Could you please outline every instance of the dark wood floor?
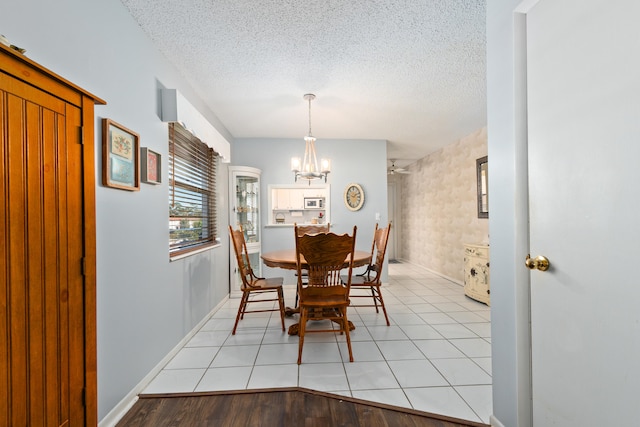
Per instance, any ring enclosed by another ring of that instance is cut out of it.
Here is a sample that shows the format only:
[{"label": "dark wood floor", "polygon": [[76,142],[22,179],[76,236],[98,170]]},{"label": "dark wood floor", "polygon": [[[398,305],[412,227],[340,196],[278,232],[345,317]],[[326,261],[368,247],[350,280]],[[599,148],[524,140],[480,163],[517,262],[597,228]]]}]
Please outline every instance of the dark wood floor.
[{"label": "dark wood floor", "polygon": [[194,393],[164,395],[141,395],[139,399],[117,425],[119,427],[151,426],[155,427],[172,426],[269,427],[282,427],[286,426],[305,427],[359,426],[366,427],[388,426],[393,427],[484,427],[488,425],[402,408],[300,388],[283,389],[255,390],[231,392]]}]

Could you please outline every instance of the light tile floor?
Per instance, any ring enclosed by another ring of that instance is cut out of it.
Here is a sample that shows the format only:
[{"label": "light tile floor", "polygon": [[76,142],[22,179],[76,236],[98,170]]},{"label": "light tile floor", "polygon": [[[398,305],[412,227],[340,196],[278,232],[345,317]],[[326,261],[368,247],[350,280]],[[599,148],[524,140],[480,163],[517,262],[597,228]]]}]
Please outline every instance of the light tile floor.
[{"label": "light tile floor", "polygon": [[[249,314],[240,322],[236,336],[230,335],[240,299],[228,300],[175,356],[146,388],[143,393],[162,393],[284,387],[297,386],[487,423],[492,412],[490,310],[488,306],[465,297],[461,286],[412,264],[389,264],[389,284],[382,287],[391,325],[387,327],[382,313],[376,314],[374,308],[349,308],[349,318],[357,328],[351,333],[354,362],[349,364],[345,336],[328,333],[307,335],[303,352],[303,364],[297,365],[298,338],[281,331],[278,312]],[[295,286],[289,284],[285,289],[285,299],[288,305],[294,304]],[[286,327],[298,320],[296,315],[286,319]],[[319,322],[310,322],[308,328],[324,326]]]}]

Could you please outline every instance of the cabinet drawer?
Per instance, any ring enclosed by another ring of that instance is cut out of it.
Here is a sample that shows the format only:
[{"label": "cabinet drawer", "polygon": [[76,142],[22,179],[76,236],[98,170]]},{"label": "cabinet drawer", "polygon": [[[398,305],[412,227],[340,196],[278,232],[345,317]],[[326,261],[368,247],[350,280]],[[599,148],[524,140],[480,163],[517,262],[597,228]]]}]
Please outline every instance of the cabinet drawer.
[{"label": "cabinet drawer", "polygon": [[489,247],[487,246],[465,246],[465,256],[470,256],[489,259]]}]

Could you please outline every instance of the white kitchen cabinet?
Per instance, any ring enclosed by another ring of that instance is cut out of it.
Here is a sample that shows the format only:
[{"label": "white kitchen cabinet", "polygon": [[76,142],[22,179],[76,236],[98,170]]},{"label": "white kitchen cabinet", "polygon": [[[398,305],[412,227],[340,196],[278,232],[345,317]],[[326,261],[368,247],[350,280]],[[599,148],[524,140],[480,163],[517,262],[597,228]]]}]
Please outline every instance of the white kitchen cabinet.
[{"label": "white kitchen cabinet", "polygon": [[290,207],[290,202],[289,191],[282,189],[278,189],[273,192],[274,196],[274,209],[281,210],[288,210]]},{"label": "white kitchen cabinet", "polygon": [[307,198],[308,197],[312,198],[319,197],[324,198],[326,193],[325,189],[319,188],[312,188],[308,189],[304,189],[303,192],[303,197]]},{"label": "white kitchen cabinet", "polygon": [[297,189],[289,190],[289,201],[291,210],[304,210],[304,195],[303,190]]}]

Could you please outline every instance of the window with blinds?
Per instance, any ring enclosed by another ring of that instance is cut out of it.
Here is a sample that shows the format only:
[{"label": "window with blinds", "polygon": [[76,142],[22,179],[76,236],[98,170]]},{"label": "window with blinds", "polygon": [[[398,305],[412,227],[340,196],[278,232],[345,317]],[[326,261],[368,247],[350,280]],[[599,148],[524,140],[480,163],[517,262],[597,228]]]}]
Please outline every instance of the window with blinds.
[{"label": "window with blinds", "polygon": [[217,234],[216,201],[216,173],[218,161],[218,154],[178,123],[169,123],[169,164],[168,168],[169,192],[169,218],[170,256],[180,255],[216,244]]}]

